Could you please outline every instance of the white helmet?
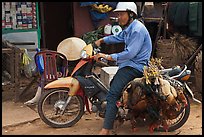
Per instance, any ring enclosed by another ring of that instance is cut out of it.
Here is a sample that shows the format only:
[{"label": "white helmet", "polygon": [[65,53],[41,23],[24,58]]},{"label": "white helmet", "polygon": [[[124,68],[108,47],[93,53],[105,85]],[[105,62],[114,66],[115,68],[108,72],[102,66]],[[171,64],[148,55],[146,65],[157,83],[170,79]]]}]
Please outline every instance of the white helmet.
[{"label": "white helmet", "polygon": [[131,11],[137,15],[137,7],[135,3],[133,2],[118,2],[118,3],[115,10],[114,11],[114,12],[119,11]]}]

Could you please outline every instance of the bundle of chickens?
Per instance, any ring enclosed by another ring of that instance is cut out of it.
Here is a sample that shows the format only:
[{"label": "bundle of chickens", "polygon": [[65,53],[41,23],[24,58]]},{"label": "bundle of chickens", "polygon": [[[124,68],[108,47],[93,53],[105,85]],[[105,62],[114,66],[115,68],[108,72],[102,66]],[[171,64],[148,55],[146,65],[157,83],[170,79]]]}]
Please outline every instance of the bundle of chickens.
[{"label": "bundle of chickens", "polygon": [[179,112],[183,106],[187,104],[187,101],[184,95],[182,87],[178,87],[171,85],[169,81],[162,78],[162,76],[159,72],[159,69],[161,64],[161,60],[157,59],[151,59],[149,66],[144,69],[144,76],[141,78],[136,78],[132,81],[130,83],[126,89],[123,93],[123,106],[132,110],[133,116],[134,114],[136,118],[137,117],[141,114],[145,114],[140,112],[146,112],[148,108],[157,108],[154,110],[158,110],[159,120],[163,119],[162,120],[161,123],[165,123],[166,120],[170,119],[170,120],[174,119],[178,116]]}]

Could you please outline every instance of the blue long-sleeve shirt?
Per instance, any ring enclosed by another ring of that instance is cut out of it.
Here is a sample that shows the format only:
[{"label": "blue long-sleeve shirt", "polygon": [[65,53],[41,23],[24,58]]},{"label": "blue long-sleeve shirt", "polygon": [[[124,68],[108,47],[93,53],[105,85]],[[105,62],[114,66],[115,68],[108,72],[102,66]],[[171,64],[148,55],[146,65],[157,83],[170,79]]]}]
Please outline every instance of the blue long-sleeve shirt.
[{"label": "blue long-sleeve shirt", "polygon": [[111,56],[116,62],[120,69],[121,68],[127,66],[133,67],[141,72],[143,72],[143,69],[145,65],[148,65],[148,62],[150,58],[152,50],[152,44],[150,36],[148,31],[144,25],[139,21],[135,19],[131,24],[117,35],[112,35],[104,37],[103,39],[106,44],[125,43],[125,46],[123,51],[119,53],[116,53],[110,54]]}]

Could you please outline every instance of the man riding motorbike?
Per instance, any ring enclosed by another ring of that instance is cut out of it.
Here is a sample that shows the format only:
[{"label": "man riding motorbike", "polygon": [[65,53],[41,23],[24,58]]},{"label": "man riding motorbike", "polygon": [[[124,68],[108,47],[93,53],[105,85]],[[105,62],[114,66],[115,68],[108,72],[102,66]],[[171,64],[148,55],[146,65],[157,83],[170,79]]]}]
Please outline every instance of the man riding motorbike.
[{"label": "man riding motorbike", "polygon": [[119,67],[117,72],[111,82],[110,89],[106,97],[107,103],[105,115],[104,124],[102,129],[99,134],[101,135],[105,135],[109,134],[110,130],[113,129],[113,124],[116,117],[117,110],[116,101],[120,98],[122,90],[126,84],[132,80],[137,77],[143,77],[143,70],[144,66],[147,66],[150,59],[151,54],[152,50],[152,44],[150,36],[148,31],[145,26],[141,22],[136,19],[137,15],[137,5],[133,2],[119,2],[114,10],[117,14],[119,23],[124,29],[120,33],[116,35],[112,35],[104,37],[94,42],[98,47],[103,43],[109,44],[118,43],[126,43],[123,51],[119,53],[115,53],[108,55],[109,54],[98,53],[95,58],[97,60],[101,57],[111,61],[115,61]]}]

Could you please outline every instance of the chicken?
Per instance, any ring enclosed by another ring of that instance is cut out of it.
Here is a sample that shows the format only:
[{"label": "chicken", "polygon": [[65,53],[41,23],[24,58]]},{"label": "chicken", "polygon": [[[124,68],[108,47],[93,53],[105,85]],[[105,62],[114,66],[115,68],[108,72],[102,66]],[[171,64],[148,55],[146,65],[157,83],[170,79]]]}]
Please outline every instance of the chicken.
[{"label": "chicken", "polygon": [[173,105],[177,103],[176,99],[175,98],[177,97],[177,93],[174,87],[170,85],[170,83],[168,81],[161,78],[159,78],[159,84],[160,84],[159,88],[160,88],[163,95],[163,97],[164,95],[167,99],[168,104]]}]

